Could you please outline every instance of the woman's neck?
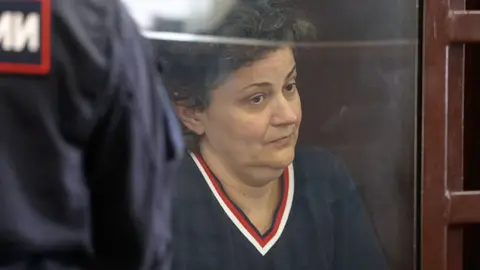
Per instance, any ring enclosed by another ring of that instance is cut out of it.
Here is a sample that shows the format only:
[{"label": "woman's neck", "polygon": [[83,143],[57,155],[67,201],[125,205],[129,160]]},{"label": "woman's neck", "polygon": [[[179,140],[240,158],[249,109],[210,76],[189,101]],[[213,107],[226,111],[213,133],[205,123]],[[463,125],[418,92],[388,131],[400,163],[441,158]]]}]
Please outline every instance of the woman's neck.
[{"label": "woman's neck", "polygon": [[212,171],[218,178],[222,185],[225,191],[229,196],[232,201],[240,207],[247,216],[251,213],[259,211],[273,213],[280,199],[281,193],[281,181],[279,181],[282,172],[270,179],[255,179],[255,170],[247,168],[236,168],[228,163],[228,159],[221,156],[208,147],[201,147],[200,150],[202,157]]}]

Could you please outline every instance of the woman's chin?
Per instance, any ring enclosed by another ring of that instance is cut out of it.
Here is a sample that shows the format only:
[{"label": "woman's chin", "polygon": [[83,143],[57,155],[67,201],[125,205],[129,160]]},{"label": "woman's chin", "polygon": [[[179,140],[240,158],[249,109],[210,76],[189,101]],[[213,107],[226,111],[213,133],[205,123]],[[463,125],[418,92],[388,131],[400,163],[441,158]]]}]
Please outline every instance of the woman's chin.
[{"label": "woman's chin", "polygon": [[295,148],[293,147],[288,147],[290,148],[285,148],[271,153],[270,156],[270,162],[273,168],[274,167],[283,168],[288,166],[293,160],[295,155]]}]

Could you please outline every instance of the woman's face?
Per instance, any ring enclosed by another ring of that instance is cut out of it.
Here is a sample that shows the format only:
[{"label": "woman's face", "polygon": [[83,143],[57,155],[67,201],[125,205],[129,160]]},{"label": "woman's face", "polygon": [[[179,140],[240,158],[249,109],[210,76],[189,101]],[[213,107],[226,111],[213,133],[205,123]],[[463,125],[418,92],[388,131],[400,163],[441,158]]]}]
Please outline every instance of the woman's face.
[{"label": "woman's face", "polygon": [[297,141],[299,128],[302,118],[301,103],[295,80],[297,75],[294,57],[291,48],[281,48],[269,54],[265,57],[232,73],[222,84],[212,90],[209,106],[205,109],[194,113],[195,122],[185,123],[191,129],[202,136],[200,143],[202,148],[209,148],[208,150],[235,166],[283,168],[289,164],[294,159],[294,149]]}]

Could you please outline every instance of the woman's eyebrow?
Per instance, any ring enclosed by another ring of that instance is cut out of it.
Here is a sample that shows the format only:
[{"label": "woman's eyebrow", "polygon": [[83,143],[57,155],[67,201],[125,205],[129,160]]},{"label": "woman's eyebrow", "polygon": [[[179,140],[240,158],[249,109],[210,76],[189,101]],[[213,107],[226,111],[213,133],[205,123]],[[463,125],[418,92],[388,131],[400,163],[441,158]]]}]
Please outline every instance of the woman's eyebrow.
[{"label": "woman's eyebrow", "polygon": [[285,78],[287,79],[291,77],[294,73],[296,70],[296,65],[294,65]]},{"label": "woman's eyebrow", "polygon": [[259,82],[257,83],[253,83],[243,88],[242,89],[241,91],[254,87],[264,87],[271,86],[272,84],[268,82]]},{"label": "woman's eyebrow", "polygon": [[[240,90],[242,91],[252,87],[262,87],[271,86],[272,84],[268,82],[258,82],[250,84]],[[288,73],[285,78],[287,79],[289,78],[295,73],[296,69],[296,65],[294,65]]]}]

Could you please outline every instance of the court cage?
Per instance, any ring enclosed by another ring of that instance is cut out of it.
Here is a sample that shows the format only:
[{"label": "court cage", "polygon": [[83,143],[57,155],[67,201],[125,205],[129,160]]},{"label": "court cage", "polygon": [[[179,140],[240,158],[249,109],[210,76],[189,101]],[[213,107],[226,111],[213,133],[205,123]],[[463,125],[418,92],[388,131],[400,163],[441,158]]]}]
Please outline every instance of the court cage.
[{"label": "court cage", "polygon": [[[359,2],[354,0],[320,1],[312,0],[289,0],[284,2],[301,13],[315,28],[316,36],[314,41],[294,43],[303,115],[299,143],[324,148],[341,158],[349,170],[362,198],[390,268],[394,270],[453,270],[480,269],[480,259],[475,252],[480,246],[480,185],[477,165],[480,158],[480,131],[474,119],[480,112],[475,105],[480,103],[480,94],[474,90],[480,86],[480,46],[475,45],[480,41],[480,0],[367,0]],[[156,28],[144,30],[144,35],[155,43],[192,44],[192,54],[198,44],[237,44],[245,46],[270,46],[282,44],[283,40],[246,39],[241,37],[213,35],[185,30],[184,26],[173,19],[155,18]],[[139,0],[130,5],[133,13],[142,14]]]}]

